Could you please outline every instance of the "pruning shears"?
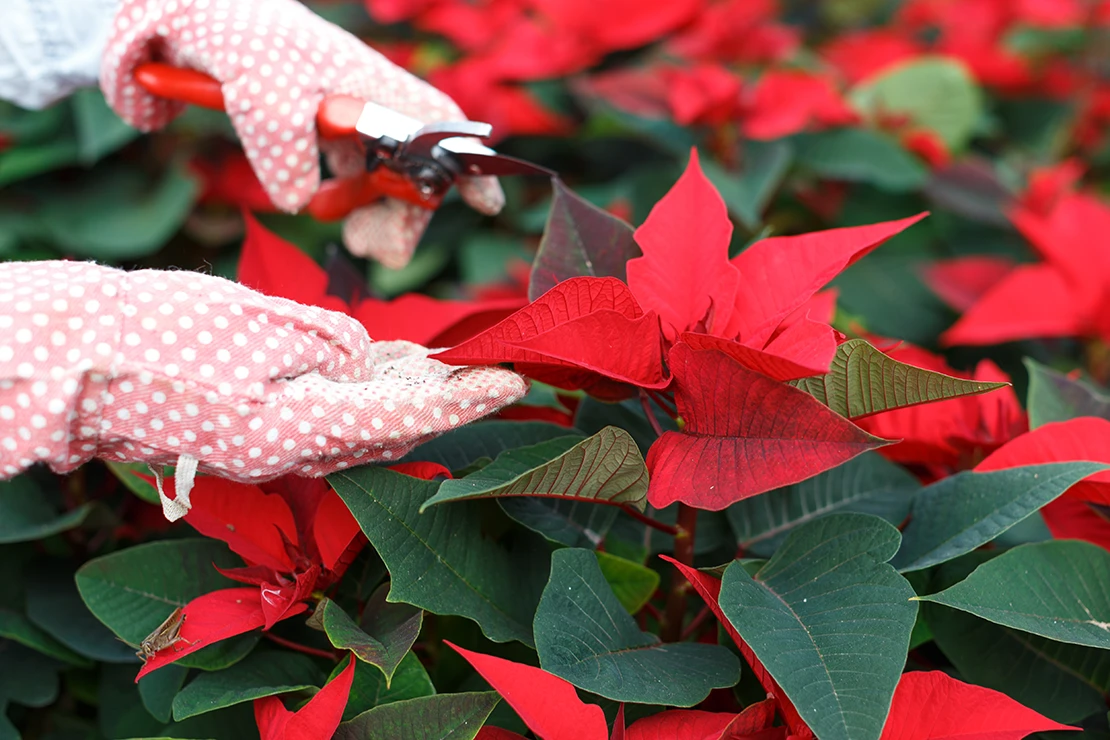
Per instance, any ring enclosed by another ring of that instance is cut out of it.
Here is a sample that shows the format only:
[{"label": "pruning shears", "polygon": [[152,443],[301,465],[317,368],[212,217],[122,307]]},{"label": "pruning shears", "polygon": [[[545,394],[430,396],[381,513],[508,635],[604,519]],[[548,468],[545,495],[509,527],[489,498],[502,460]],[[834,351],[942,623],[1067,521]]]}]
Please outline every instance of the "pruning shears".
[{"label": "pruning shears", "polygon": [[[326,97],[318,109],[316,122],[319,135],[325,139],[356,138],[366,151],[366,170],[358,176],[324,181],[306,209],[318,220],[328,221],[340,219],[356,208],[387,196],[431,210],[438,208],[444,196],[458,178],[466,176],[555,175],[551,170],[527,161],[501,154],[481,143],[477,139],[488,139],[492,133],[492,124],[467,120],[425,123],[383,106],[348,95],[334,95]],[[217,110],[225,109],[220,83],[204,73],[160,63],[147,63],[138,67],[135,76],[138,83],[155,95]]]}]

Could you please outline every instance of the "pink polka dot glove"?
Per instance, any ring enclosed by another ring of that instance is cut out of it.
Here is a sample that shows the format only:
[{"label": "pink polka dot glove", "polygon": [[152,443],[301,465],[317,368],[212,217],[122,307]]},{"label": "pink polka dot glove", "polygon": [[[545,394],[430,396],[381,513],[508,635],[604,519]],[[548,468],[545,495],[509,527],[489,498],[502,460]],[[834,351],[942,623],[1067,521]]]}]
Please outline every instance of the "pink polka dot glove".
[{"label": "pink polka dot glove", "polygon": [[[320,102],[328,94],[346,94],[366,99],[425,122],[466,119],[459,108],[448,96],[399,68],[349,33],[317,16],[295,0],[123,0],[102,63],[101,86],[111,107],[127,122],[145,132],[164,126],[183,110],[184,104],[147,93],[133,78],[137,65],[157,60],[207,73],[221,82],[228,113],[256,174],[277,207],[292,212],[305,207],[320,183],[318,149],[323,149],[334,174],[342,178],[360,172],[366,165],[355,141],[317,141],[315,118]],[[389,198],[351,212],[344,223],[344,239],[353,254],[374,257],[390,268],[407,264],[432,212]],[[459,190],[465,201],[482,213],[497,214],[505,200],[495,178],[460,179]]]},{"label": "pink polka dot glove", "polygon": [[360,463],[398,458],[420,442],[495,411],[523,396],[527,386],[521,377],[501,368],[456,368],[426,357],[432,351],[405,341],[372,342],[361,325],[346,315],[262,294],[222,278],[195,273],[146,270],[127,272],[90,263],[50,261],[0,264],[0,477],[12,477],[38,461],[63,474],[93,458],[147,462],[160,477],[162,465],[175,465],[176,500],[162,495],[163,511],[171,521],[187,513],[194,473],[198,470],[242,482],[262,481],[290,473],[316,477]]}]

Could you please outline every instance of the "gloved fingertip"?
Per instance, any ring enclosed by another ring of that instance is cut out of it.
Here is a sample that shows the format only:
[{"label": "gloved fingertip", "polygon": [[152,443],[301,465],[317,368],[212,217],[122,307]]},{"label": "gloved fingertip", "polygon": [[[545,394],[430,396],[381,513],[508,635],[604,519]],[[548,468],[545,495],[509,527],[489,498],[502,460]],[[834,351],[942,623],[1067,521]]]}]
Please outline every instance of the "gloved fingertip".
[{"label": "gloved fingertip", "polygon": [[344,223],[343,230],[344,241],[351,253],[363,257],[371,257],[390,269],[400,269],[408,264],[431,217],[431,212],[399,201],[386,200],[350,213]]},{"label": "gloved fingertip", "polygon": [[462,179],[458,182],[458,188],[461,196],[466,203],[479,212],[485,215],[497,215],[503,208],[505,204],[505,195],[496,177],[475,177]]}]

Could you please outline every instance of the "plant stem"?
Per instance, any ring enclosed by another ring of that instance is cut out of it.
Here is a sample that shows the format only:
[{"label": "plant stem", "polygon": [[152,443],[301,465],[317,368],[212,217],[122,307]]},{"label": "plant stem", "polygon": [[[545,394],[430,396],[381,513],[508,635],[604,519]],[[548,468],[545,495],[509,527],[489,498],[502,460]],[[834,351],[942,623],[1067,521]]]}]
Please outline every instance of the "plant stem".
[{"label": "plant stem", "polygon": [[682,632],[681,639],[685,640],[696,634],[711,614],[711,609],[705,605],[702,609],[686,627]]},{"label": "plant stem", "polygon": [[339,652],[315,648],[297,643],[264,630],[263,636],[275,643],[301,653],[334,661],[338,660],[341,655]]},{"label": "plant stem", "polygon": [[[690,584],[677,568],[673,571],[670,589],[667,596],[661,638],[665,642],[677,642],[681,637],[686,608],[686,597]],[[683,565],[693,566],[697,509],[679,502],[677,521],[678,532],[675,536],[674,558]]]},{"label": "plant stem", "polygon": [[641,512],[630,506],[622,506],[621,509],[632,518],[649,527],[672,536],[676,536],[678,532],[678,528],[655,519]]},{"label": "plant stem", "polygon": [[645,390],[641,388],[639,392],[640,401],[646,416],[657,436],[662,436],[664,432],[655,415],[651,405],[650,400]]}]

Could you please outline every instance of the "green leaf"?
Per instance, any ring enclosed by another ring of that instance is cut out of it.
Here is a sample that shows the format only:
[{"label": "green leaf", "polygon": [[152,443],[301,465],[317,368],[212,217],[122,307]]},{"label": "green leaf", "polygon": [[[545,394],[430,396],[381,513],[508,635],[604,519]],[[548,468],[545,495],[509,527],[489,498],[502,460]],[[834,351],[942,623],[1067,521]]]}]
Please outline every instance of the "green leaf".
[{"label": "green leaf", "polygon": [[[214,567],[229,568],[241,566],[241,560],[230,552],[223,543],[211,539],[191,538],[160,541],[133,546],[86,562],[76,573],[76,585],[84,602],[97,619],[128,644],[135,646],[161,624],[173,609],[205,593],[238,585],[221,575]],[[225,668],[243,658],[258,640],[257,636],[247,635],[223,641],[180,659],[182,665],[211,670]]]},{"label": "green leaf", "polygon": [[1048,423],[1068,420],[1082,416],[1091,416],[1110,420],[1110,396],[1091,384],[1079,379],[1071,379],[1066,375],[1038,363],[1030,358],[1025,358],[1024,362],[1029,374],[1029,386],[1027,400],[1030,428],[1034,429]]},{"label": "green leaf", "polygon": [[1075,483],[1110,466],[1095,463],[1077,462],[1026,466],[986,473],[964,472],[941,480],[919,491],[914,500],[910,522],[903,532],[902,547],[891,563],[901,572],[919,570],[947,561],[971,551],[991,541],[1062,494]]},{"label": "green leaf", "polygon": [[18,145],[0,152],[0,188],[5,186],[48,172],[72,165],[79,160],[79,148],[77,143],[71,136],[61,136],[56,140]]},{"label": "green leaf", "polygon": [[753,577],[737,562],[725,570],[719,600],[722,611],[800,712],[803,719],[821,740],[873,740],[879,738],[904,662],[917,611],[912,587],[887,562],[898,549],[900,537],[896,529],[879,518],[861,514],[836,514],[813,521],[794,530],[775,554]]},{"label": "green leaf", "polygon": [[883,119],[901,115],[908,116],[913,125],[929,129],[939,136],[950,151],[957,152],[965,147],[975,130],[983,111],[982,97],[978,87],[964,64],[948,58],[927,56],[894,66],[857,86],[849,93],[848,100],[862,115],[876,125]]},{"label": "green leaf", "polygon": [[400,462],[421,461],[436,462],[454,471],[465,468],[480,458],[494,459],[504,451],[525,445],[531,445],[548,440],[566,436],[574,431],[552,423],[540,422],[485,421],[465,426],[442,435],[422,444],[403,458]]},{"label": "green leaf", "polygon": [[[106,461],[106,465],[124,486],[139,498],[151,504],[160,505],[160,499],[156,487],[152,484],[141,478],[138,474],[150,475],[150,468],[144,463],[126,463],[110,461]],[[166,466],[163,470],[164,477],[172,477],[176,468],[172,466]]]},{"label": "green leaf", "polygon": [[914,492],[921,488],[916,478],[899,466],[870,451],[806,481],[738,502],[727,509],[726,513],[739,545],[746,553],[760,557],[770,557],[790,532],[799,526],[828,514],[854,512],[878,516],[898,526],[908,514]]},{"label": "green leaf", "polygon": [[444,694],[400,701],[373,708],[339,725],[333,740],[459,740],[473,740],[500,698],[497,691]]},{"label": "green leaf", "polygon": [[37,563],[28,570],[26,605],[27,615],[33,623],[70,649],[88,658],[107,663],[136,662],[134,649],[122,642],[98,620],[82,600],[75,583],[72,566],[67,563],[47,561]]},{"label": "green leaf", "polygon": [[93,505],[87,502],[59,515],[44,493],[29,476],[21,476],[9,481],[0,481],[0,544],[35,541],[80,526],[92,510]]},{"label": "green leaf", "polygon": [[964,580],[938,593],[918,598],[965,611],[992,622],[1059,641],[1105,649],[1110,648],[1110,552],[1090,543],[1074,540],[1051,540],[1017,547],[981,565]]},{"label": "green leaf", "polygon": [[569,189],[557,176],[552,181],[553,199],[538,251],[533,262],[528,294],[533,301],[562,281],[577,276],[615,277],[623,281],[627,278],[625,264],[642,253],[634,240],[632,227],[621,219],[597,207]]},{"label": "green leaf", "polygon": [[[1058,722],[1072,724],[1105,707],[1102,696],[1110,690],[1110,652],[1087,647],[1057,642],[1032,634],[1000,626],[966,613],[923,601],[921,611],[933,635],[935,643],[959,671],[963,680],[1003,692],[1017,701]],[[945,588],[966,577],[971,570],[994,553],[980,550],[944,565],[935,571],[933,588]]]},{"label": "green leaf", "polygon": [[107,104],[99,88],[86,88],[76,92],[70,98],[72,106],[80,160],[84,165],[90,165],[120,148],[139,136],[139,131],[126,124]]},{"label": "green leaf", "polygon": [[161,733],[162,723],[147,711],[141,699],[141,694],[134,680],[135,672],[133,666],[118,664],[104,664],[99,667],[96,687],[96,721],[102,736],[108,738],[147,736]]},{"label": "green leaf", "polygon": [[632,506],[642,512],[646,504],[647,486],[647,470],[636,444],[629,434],[616,427],[607,427],[591,437],[567,436],[504,452],[492,463],[464,478],[442,481],[436,494],[420,507],[421,514],[430,506],[445,502],[477,498],[508,496],[544,496],[567,497],[582,501],[599,502]]},{"label": "green leaf", "polygon": [[63,250],[76,256],[111,261],[130,259],[148,255],[158,250],[178,231],[191,210],[198,193],[198,184],[180,167],[168,169],[159,182],[152,184],[139,170],[116,168],[98,168],[95,185],[73,190],[67,194],[59,193],[43,203],[39,215],[54,242]]},{"label": "green leaf", "polygon": [[721,195],[730,212],[734,214],[748,231],[755,232],[760,228],[763,212],[781,183],[791,163],[793,151],[789,142],[785,140],[770,141],[745,141],[739,157],[743,165],[739,173],[726,170],[714,161],[707,159],[701,163],[703,171]]},{"label": "green leaf", "polygon": [[987,382],[966,380],[915,367],[890,358],[862,339],[853,339],[839,345],[828,374],[791,381],[790,384],[810,394],[840,415],[850,419],[855,419],[888,410],[983,393],[1009,385],[1001,382]]},{"label": "green leaf", "polygon": [[482,535],[484,501],[461,502],[450,507],[436,507],[423,516],[419,512],[420,504],[432,494],[439,484],[420,480],[374,466],[363,467],[330,475],[327,480],[337,491],[388,568],[391,576],[390,601],[409,603],[437,614],[455,614],[477,621],[485,635],[495,642],[519,641],[532,645],[531,621],[548,568],[547,544],[529,532],[513,532],[506,541],[496,542]]},{"label": "green leaf", "polygon": [[629,614],[636,614],[650,599],[658,587],[660,580],[659,574],[652,569],[606,552],[597,552],[596,557],[602,573],[617,599]]},{"label": "green leaf", "polygon": [[356,623],[339,605],[325,597],[316,608],[310,621],[320,624],[334,647],[352,651],[358,659],[377,667],[382,671],[388,687],[396,669],[415,641],[420,631],[423,615],[423,611],[405,603],[389,603],[386,599],[390,586],[384,583],[375,591],[366,605],[360,623]]},{"label": "green leaf", "polygon": [[142,677],[138,682],[138,689],[142,703],[150,715],[163,723],[169,723],[172,718],[173,701],[182,687],[190,670],[184,666],[173,663],[165,666]]},{"label": "green leaf", "polygon": [[661,643],[654,634],[642,632],[608,585],[594,553],[586,549],[569,548],[558,550],[552,555],[551,576],[536,612],[534,627],[541,667],[582,689],[616,701],[675,706],[692,706],[703,700],[712,689],[732,686],[739,678],[739,663],[733,654],[722,646],[693,643]]},{"label": "green leaf", "polygon": [[9,701],[31,707],[42,707],[50,705],[57,699],[60,685],[58,673],[59,664],[52,659],[10,640],[0,640],[0,666],[4,666],[0,673],[0,705]]},{"label": "green leaf", "polygon": [[793,136],[797,163],[824,178],[869,183],[880,189],[895,192],[918,190],[928,179],[928,169],[890,137],[878,132],[860,128],[841,128],[819,133]]},{"label": "green leaf", "polygon": [[172,702],[174,721],[180,721],[190,717],[268,696],[316,688],[324,683],[324,675],[308,656],[289,651],[257,650],[238,663],[224,670],[202,673],[179,692]]},{"label": "green leaf", "polygon": [[68,647],[32,622],[27,616],[7,608],[0,607],[0,638],[5,638],[21,644],[47,656],[78,666],[91,667],[93,663]]},{"label": "green leaf", "polygon": [[498,499],[498,504],[504,513],[515,521],[553,542],[572,547],[585,547],[593,549],[601,545],[619,513],[618,507],[604,506],[568,498],[514,497]]},{"label": "green leaf", "polygon": [[343,714],[343,720],[347,721],[373,707],[399,701],[432,695],[436,693],[428,673],[416,655],[410,651],[401,661],[388,688],[382,671],[366,663],[356,662],[355,675],[346,707]]}]

